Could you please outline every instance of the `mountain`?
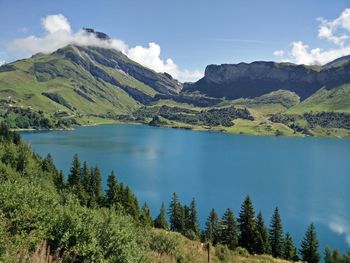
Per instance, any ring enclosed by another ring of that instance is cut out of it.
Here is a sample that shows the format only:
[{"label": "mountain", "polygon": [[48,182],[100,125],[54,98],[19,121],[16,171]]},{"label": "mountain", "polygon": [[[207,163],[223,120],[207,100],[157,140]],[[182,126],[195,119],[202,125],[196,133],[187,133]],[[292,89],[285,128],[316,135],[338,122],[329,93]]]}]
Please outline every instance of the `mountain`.
[{"label": "mountain", "polygon": [[109,111],[116,113],[129,113],[141,105],[150,103],[156,94],[170,95],[179,93],[182,87],[181,83],[174,79],[168,74],[157,73],[136,63],[120,52],[115,50],[95,47],[85,47],[70,45],[50,54],[37,54],[28,59],[20,60],[0,67],[0,91],[1,97],[11,97],[13,101],[22,106],[27,106],[51,112],[62,110],[71,113],[85,114],[92,113],[105,113]]},{"label": "mountain", "polygon": [[264,62],[260,61],[251,63],[228,64],[218,65],[210,65],[206,67],[205,76],[195,83],[190,83],[185,85],[183,91],[189,93],[196,92],[210,97],[231,99],[244,98],[251,98],[255,97],[278,90],[288,90],[294,92],[303,100],[310,96],[323,87],[327,89],[331,89],[346,83],[350,83],[350,68],[349,57],[344,57],[327,64],[323,67],[317,66],[296,65],[291,63],[286,63]]},{"label": "mountain", "polygon": [[[350,56],[340,58],[323,66],[308,66],[289,63],[262,62],[216,65],[207,66],[204,77],[195,83],[181,83],[166,73],[158,73],[135,62],[119,51],[101,47],[69,45],[50,54],[36,54],[29,58],[16,61],[0,67],[0,121],[4,121],[10,128],[39,129],[68,128],[75,124],[82,125],[122,122],[135,122],[159,126],[253,134],[298,136],[311,135],[350,137],[348,126],[350,122]],[[84,30],[102,41],[109,41],[109,35],[86,28]],[[327,115],[317,115],[316,112],[327,112]],[[326,123],[333,119],[331,126]]]}]

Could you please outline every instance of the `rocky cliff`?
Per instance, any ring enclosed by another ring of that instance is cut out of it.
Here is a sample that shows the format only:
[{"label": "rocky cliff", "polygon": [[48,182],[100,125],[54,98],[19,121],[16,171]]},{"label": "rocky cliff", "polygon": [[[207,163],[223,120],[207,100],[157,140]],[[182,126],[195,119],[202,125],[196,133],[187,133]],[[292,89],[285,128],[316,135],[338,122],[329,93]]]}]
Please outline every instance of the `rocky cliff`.
[{"label": "rocky cliff", "polygon": [[348,59],[339,59],[337,63],[329,63],[323,67],[317,66],[313,66],[297,65],[289,63],[260,62],[232,64],[214,65],[207,66],[204,77],[195,83],[191,84],[186,84],[184,88],[184,92],[192,92],[197,91],[208,96],[219,98],[225,97],[230,99],[256,97],[277,90],[287,90],[292,91],[299,95],[301,99],[307,98],[322,87],[331,88],[338,86],[345,83],[350,83],[350,65]]}]

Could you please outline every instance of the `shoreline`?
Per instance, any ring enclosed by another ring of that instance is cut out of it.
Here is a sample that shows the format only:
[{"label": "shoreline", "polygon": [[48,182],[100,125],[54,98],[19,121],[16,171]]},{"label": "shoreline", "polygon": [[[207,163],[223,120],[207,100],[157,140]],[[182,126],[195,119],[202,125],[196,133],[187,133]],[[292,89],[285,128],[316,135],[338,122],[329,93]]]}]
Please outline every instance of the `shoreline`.
[{"label": "shoreline", "polygon": [[79,127],[87,127],[107,125],[117,125],[121,124],[138,125],[144,125],[152,127],[161,128],[177,129],[193,131],[203,131],[233,135],[246,135],[251,136],[274,137],[297,138],[305,138],[309,137],[320,138],[326,138],[335,139],[346,140],[350,139],[350,137],[343,137],[335,135],[336,136],[320,136],[314,135],[296,134],[295,136],[285,135],[279,135],[259,133],[232,132],[226,130],[221,127],[216,128],[212,128],[192,126],[179,126],[163,125],[165,126],[159,125],[150,125],[146,123],[138,122],[130,122],[110,119],[106,122],[92,123],[89,124],[85,123],[80,125],[76,125],[72,127],[66,128],[41,129],[29,128],[10,129],[11,131],[24,132],[38,132],[61,131],[72,131]]}]

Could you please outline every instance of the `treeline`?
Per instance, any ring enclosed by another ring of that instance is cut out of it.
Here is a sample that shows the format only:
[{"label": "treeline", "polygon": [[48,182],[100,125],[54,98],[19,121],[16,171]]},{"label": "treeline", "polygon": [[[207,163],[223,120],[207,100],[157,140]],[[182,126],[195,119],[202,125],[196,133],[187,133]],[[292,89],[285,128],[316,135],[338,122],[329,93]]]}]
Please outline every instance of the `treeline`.
[{"label": "treeline", "polygon": [[253,118],[248,110],[234,107],[216,108],[205,110],[198,111],[184,108],[176,107],[171,107],[164,105],[160,107],[144,107],[134,112],[133,115],[134,120],[142,122],[147,122],[147,119],[154,119],[160,117],[173,121],[194,125],[213,126],[218,126],[220,125],[229,127],[233,125],[232,120],[239,118],[244,119],[253,120]]},{"label": "treeline", "polygon": [[47,129],[68,128],[73,125],[78,124],[74,118],[62,118],[47,114],[40,110],[36,111],[30,108],[12,107],[6,110],[0,117],[5,124],[10,128],[15,129]]},{"label": "treeline", "polygon": [[155,220],[155,227],[166,229],[178,232],[193,240],[200,240],[203,242],[210,242],[215,246],[220,244],[228,247],[229,249],[234,250],[240,247],[245,249],[251,254],[268,254],[274,257],[294,261],[302,260],[311,263],[319,262],[320,256],[318,251],[319,243],[317,239],[315,227],[312,223],[308,228],[299,250],[300,258],[299,257],[291,235],[288,232],[284,234],[281,217],[278,208],[275,209],[270,221],[269,229],[265,224],[263,216],[261,212],[256,216],[252,202],[248,195],[242,204],[238,218],[235,217],[233,212],[229,207],[220,218],[215,209],[211,210],[205,223],[205,229],[200,231],[195,199],[194,198],[189,206],[181,204],[176,193],[174,193],[168,210],[169,220],[169,226],[167,221],[164,204],[163,203],[159,214]]},{"label": "treeline", "polygon": [[310,112],[312,113],[306,113],[303,115],[306,120],[311,127],[318,126],[325,128],[341,128],[350,130],[350,114],[334,112],[326,112],[314,113]]},{"label": "treeline", "polygon": [[[341,128],[345,129],[350,130],[350,114],[345,113],[331,112],[321,112],[317,113],[311,112],[309,113],[305,113],[301,115],[277,114],[270,117],[270,121],[278,123],[282,123],[286,125],[295,131],[310,135],[309,129],[313,129],[317,126],[324,128]],[[303,126],[296,123],[301,120],[306,120],[307,124]]]}]

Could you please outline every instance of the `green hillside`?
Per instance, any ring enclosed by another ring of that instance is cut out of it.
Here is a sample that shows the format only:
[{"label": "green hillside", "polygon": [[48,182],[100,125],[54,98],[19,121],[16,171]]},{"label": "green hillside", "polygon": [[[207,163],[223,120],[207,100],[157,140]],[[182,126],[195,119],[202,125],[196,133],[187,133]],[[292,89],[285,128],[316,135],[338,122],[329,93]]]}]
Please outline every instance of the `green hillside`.
[{"label": "green hillside", "polygon": [[0,88],[1,100],[0,109],[4,111],[16,108],[29,108],[32,112],[42,111],[50,115],[52,120],[60,116],[69,116],[79,121],[87,121],[91,117],[110,115],[129,114],[144,104],[148,104],[157,93],[168,94],[176,93],[181,86],[178,82],[167,75],[154,72],[134,62],[118,51],[107,49],[88,47],[81,47],[70,45],[51,54],[37,54],[28,59],[17,61],[0,67]]},{"label": "green hillside", "polygon": [[286,113],[295,114],[300,114],[309,112],[313,111],[314,112],[341,112],[350,113],[350,85],[346,84],[336,88],[330,89],[323,88],[318,91],[314,94],[299,104],[289,109]]}]

